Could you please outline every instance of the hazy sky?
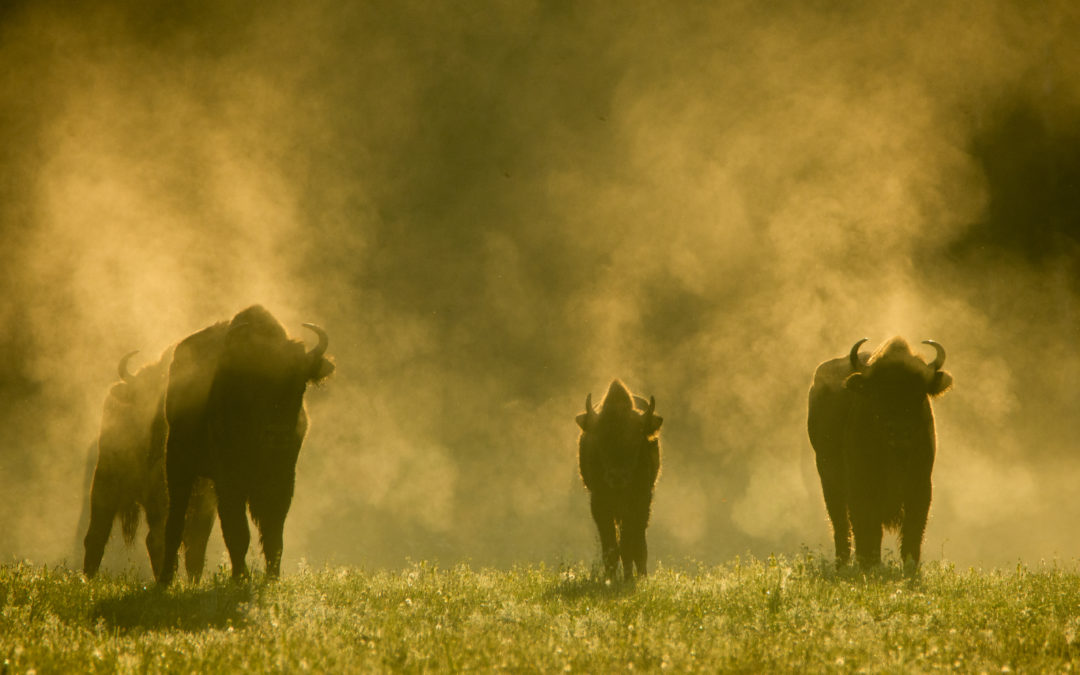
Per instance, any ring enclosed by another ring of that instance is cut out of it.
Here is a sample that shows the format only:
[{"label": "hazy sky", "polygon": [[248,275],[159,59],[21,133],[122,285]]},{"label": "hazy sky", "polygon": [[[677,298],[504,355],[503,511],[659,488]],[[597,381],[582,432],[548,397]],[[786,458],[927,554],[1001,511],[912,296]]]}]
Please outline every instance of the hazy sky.
[{"label": "hazy sky", "polygon": [[956,388],[935,403],[940,444],[924,558],[990,565],[1080,556],[1080,455],[1080,9],[1072,2],[723,3],[417,2],[193,2],[103,2],[87,13],[46,1],[0,10],[0,470],[0,556],[77,563],[88,453],[119,357],[138,348],[137,367],[186,335],[258,301],[300,337],[304,320],[326,327],[338,372],[307,396],[313,424],[299,461],[296,495],[286,528],[285,571],[300,560],[380,566],[427,558],[487,565],[595,561],[599,548],[577,471],[575,415],[615,377],[657,402],[664,459],[648,538],[654,559],[722,562],[737,554],[796,553],[804,545],[831,556],[831,535],[805,430],[806,396],[815,366],[868,335],[871,349],[892,335],[941,341]]}]

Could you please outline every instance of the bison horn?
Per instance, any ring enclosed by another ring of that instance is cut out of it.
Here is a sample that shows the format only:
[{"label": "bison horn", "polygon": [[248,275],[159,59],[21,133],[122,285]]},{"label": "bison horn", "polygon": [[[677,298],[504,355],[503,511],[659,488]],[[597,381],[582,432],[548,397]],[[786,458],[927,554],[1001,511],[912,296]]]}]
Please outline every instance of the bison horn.
[{"label": "bison horn", "polygon": [[945,348],[934,340],[923,340],[923,344],[931,345],[936,351],[936,358],[930,366],[932,370],[937,371],[941,369],[945,361],[946,355]]},{"label": "bison horn", "polygon": [[328,336],[326,332],[318,326],[312,323],[302,323],[303,327],[307,328],[316,334],[319,340],[318,343],[309,353],[313,360],[316,361],[326,352],[328,345]]},{"label": "bison horn", "polygon": [[867,342],[869,338],[862,338],[854,344],[849,353],[849,361],[853,369],[859,369],[858,350],[863,343]]},{"label": "bison horn", "polygon": [[649,417],[652,416],[655,410],[655,397],[650,395],[649,403],[648,407],[645,412],[645,417]]},{"label": "bison horn", "polygon": [[118,367],[118,374],[122,381],[130,383],[133,379],[133,375],[128,370],[128,363],[131,357],[138,353],[139,350],[135,350],[124,355],[119,362]]},{"label": "bison horn", "polygon": [[587,395],[585,404],[586,406],[586,413],[591,423],[598,418],[599,413],[593,406],[591,402],[591,393]]}]

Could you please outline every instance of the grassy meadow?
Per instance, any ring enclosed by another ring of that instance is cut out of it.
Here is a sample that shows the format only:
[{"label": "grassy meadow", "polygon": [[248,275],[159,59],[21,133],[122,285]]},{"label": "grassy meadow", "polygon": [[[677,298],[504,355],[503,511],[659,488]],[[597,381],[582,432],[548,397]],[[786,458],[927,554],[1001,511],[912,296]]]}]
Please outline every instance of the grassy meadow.
[{"label": "grassy meadow", "polygon": [[716,567],[660,568],[638,584],[604,583],[590,567],[520,567],[506,572],[461,566],[445,569],[423,562],[395,571],[366,571],[354,568],[301,569],[269,584],[260,577],[234,584],[223,568],[197,586],[182,582],[164,591],[135,576],[103,577],[87,582],[78,571],[16,563],[0,566],[0,672],[225,672],[248,671],[329,672],[495,670],[555,672],[672,671],[868,671],[1059,672],[1072,670],[1080,654],[1080,573],[1055,563],[1004,570],[961,569],[933,561],[911,576],[890,565],[867,574],[854,569],[834,570],[831,562],[805,553],[798,557],[740,560]]}]

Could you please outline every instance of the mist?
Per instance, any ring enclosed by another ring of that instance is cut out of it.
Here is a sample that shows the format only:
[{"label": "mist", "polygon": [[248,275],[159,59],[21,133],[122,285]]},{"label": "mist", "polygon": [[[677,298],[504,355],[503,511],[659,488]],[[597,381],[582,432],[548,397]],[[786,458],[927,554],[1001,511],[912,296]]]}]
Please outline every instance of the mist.
[{"label": "mist", "polygon": [[283,571],[325,563],[383,567],[422,559],[496,566],[597,560],[599,547],[576,465],[576,415],[616,377],[658,403],[663,460],[649,532],[651,558],[670,564],[809,550],[831,556],[831,534],[805,428],[806,396],[815,367],[867,336],[870,350],[893,335],[943,343],[956,388],[934,404],[939,444],[924,558],[987,566],[1078,556],[1080,399],[1080,13],[1071,2],[904,3],[628,3],[618,11],[600,3],[282,3],[192,2],[103,3],[90,13],[36,1],[0,11],[0,321],[0,558],[79,565],[83,532],[78,530],[103,400],[123,354],[138,348],[137,367],[194,331],[261,302],[298,338],[306,320],[326,328],[337,372],[306,396],[312,424],[297,467],[296,493],[286,526]]}]

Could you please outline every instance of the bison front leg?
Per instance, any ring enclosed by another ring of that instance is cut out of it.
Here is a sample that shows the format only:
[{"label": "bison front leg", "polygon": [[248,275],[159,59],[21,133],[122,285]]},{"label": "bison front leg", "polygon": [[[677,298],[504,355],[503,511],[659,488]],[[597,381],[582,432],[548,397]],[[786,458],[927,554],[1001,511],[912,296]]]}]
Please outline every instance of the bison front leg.
[{"label": "bison front leg", "polygon": [[252,493],[250,502],[252,515],[259,527],[262,549],[266,564],[266,573],[269,578],[279,577],[283,546],[283,534],[284,524],[291,504],[295,474],[290,471],[273,480],[268,481]]},{"label": "bison front leg", "polygon": [[908,487],[905,495],[904,518],[901,528],[901,557],[904,564],[912,563],[919,565],[921,554],[921,547],[927,522],[932,490],[930,482],[927,480]]},{"label": "bison front leg", "polygon": [[281,560],[283,549],[283,537],[284,517],[276,517],[260,522],[260,532],[264,556],[266,563],[266,573],[269,578],[279,578]]},{"label": "bison front leg", "polygon": [[624,523],[621,533],[620,544],[620,551],[623,568],[624,580],[629,581],[633,580],[636,567],[636,574],[643,577],[647,575],[647,546],[644,527],[638,524]]},{"label": "bison front leg", "polygon": [[881,561],[881,546],[883,531],[882,521],[874,514],[855,512],[852,516],[852,524],[854,533],[856,557],[860,565],[865,568],[879,565]]},{"label": "bison front leg", "polygon": [[246,556],[250,541],[250,534],[245,509],[246,501],[243,495],[233,488],[227,487],[217,483],[218,510],[223,537],[230,556],[233,578],[238,579],[247,576]]},{"label": "bison front leg", "polygon": [[608,500],[593,493],[591,497],[591,510],[594,521],[597,527],[601,543],[602,556],[606,578],[614,579],[619,558],[619,548],[616,536],[614,512]]},{"label": "bison front leg", "polygon": [[252,500],[252,513],[259,528],[262,548],[266,564],[266,575],[271,578],[277,578],[280,573],[280,566],[283,548],[283,530],[291,496],[276,495],[268,500],[264,497]]},{"label": "bison front leg", "polygon": [[864,448],[856,446],[846,463],[848,509],[854,538],[855,555],[861,567],[866,568],[880,565],[884,519],[881,504],[882,498],[887,486],[876,478],[878,468],[875,457]]},{"label": "bison front leg", "polygon": [[641,496],[632,504],[621,524],[619,545],[623,566],[624,579],[628,581],[632,579],[634,573],[643,577],[647,575],[647,553],[646,530],[649,518],[651,503],[651,494],[647,493]]}]

